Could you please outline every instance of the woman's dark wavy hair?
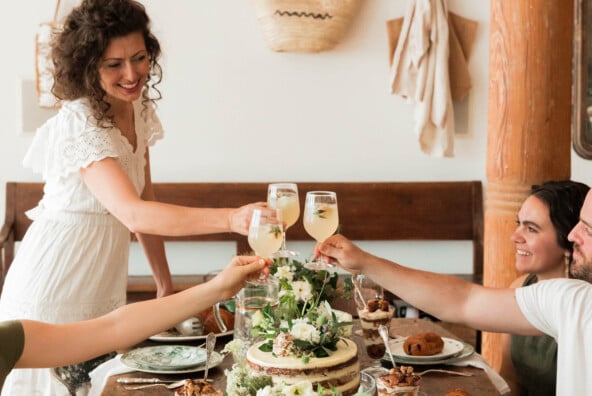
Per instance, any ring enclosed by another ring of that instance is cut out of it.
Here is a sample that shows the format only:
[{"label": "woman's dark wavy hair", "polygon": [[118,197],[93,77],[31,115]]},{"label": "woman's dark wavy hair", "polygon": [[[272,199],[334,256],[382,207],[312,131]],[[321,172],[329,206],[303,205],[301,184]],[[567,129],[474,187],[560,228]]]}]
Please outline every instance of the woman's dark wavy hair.
[{"label": "woman's dark wavy hair", "polygon": [[589,188],[586,184],[569,180],[551,181],[546,182],[541,185],[534,185],[531,189],[531,194],[543,202],[548,207],[551,222],[556,230],[558,244],[563,248],[570,252],[570,262],[573,251],[573,245],[567,238],[568,234],[579,221],[580,210],[582,206]]},{"label": "woman's dark wavy hair", "polygon": [[[105,100],[106,93],[100,83],[99,69],[104,52],[112,39],[125,36],[132,33],[139,32],[143,35],[150,64],[150,71],[142,93],[142,102],[146,109],[146,102],[160,99],[161,95],[156,86],[162,79],[162,70],[157,60],[161,53],[160,44],[150,30],[150,20],[143,5],[133,0],[85,0],[66,17],[63,31],[52,39],[52,58],[55,68],[52,92],[60,100],[73,100],[81,98],[88,98],[95,118],[101,123],[104,121],[113,122],[106,114],[110,106]],[[152,98],[149,91],[155,92]]]}]

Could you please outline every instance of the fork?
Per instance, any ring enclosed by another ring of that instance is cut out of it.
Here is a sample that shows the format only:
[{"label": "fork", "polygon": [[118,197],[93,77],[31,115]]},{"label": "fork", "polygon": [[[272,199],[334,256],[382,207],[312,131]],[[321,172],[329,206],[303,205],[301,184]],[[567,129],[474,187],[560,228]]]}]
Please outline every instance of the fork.
[{"label": "fork", "polygon": [[172,389],[177,388],[181,386],[185,383],[185,379],[184,379],[171,383],[172,384],[159,383],[153,384],[149,384],[134,386],[125,386],[126,391],[127,390],[137,390],[144,389],[146,388],[159,386],[164,387],[168,389]]},{"label": "fork", "polygon": [[436,372],[462,376],[469,377],[474,375],[471,373],[467,373],[454,371],[441,369],[428,369],[421,372],[415,373],[416,375],[421,376],[427,373],[432,372]]},{"label": "fork", "polygon": [[204,331],[204,328],[202,320],[196,317],[191,317],[179,323],[174,327],[181,335],[186,336],[194,336],[203,335]]}]

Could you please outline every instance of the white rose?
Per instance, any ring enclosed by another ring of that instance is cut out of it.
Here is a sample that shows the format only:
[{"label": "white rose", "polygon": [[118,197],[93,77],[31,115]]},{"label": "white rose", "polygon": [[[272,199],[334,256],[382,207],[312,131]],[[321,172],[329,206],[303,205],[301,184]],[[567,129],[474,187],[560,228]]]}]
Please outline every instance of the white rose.
[{"label": "white rose", "polygon": [[261,310],[257,310],[253,315],[251,321],[252,319],[252,326],[255,327],[261,325],[261,324],[264,319],[264,317]]},{"label": "white rose", "polygon": [[293,292],[297,300],[300,300],[306,302],[313,298],[311,285],[306,281],[296,281],[292,283]]},{"label": "white rose", "polygon": [[261,389],[257,390],[256,396],[273,396],[273,394],[274,394],[271,386],[267,385],[267,386]]},{"label": "white rose", "polygon": [[294,338],[306,341],[313,343],[318,343],[320,340],[320,334],[318,330],[312,325],[301,321],[295,321],[292,328],[290,332],[294,337]]},{"label": "white rose", "polygon": [[311,382],[305,381],[306,382],[301,382],[285,388],[282,393],[287,396],[316,396],[317,394],[313,389]]},{"label": "white rose", "polygon": [[[349,323],[353,322],[353,320],[352,315],[346,312],[338,310],[333,310],[333,314],[334,312],[338,323],[351,322]],[[351,337],[353,333],[353,324],[339,328],[339,335],[343,337]]]},{"label": "white rose", "polygon": [[295,274],[291,271],[289,266],[285,265],[278,267],[276,272],[275,275],[276,277],[281,279],[285,279],[288,281],[292,281]]}]

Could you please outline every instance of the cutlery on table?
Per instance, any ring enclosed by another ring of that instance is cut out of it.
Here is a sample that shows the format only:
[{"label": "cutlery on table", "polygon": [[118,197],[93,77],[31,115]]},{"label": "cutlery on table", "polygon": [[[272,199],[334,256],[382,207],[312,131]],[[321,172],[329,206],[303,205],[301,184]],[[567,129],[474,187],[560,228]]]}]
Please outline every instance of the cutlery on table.
[{"label": "cutlery on table", "polygon": [[449,374],[462,376],[469,377],[474,375],[471,373],[467,373],[454,371],[441,369],[429,369],[422,372],[416,372],[415,374],[419,376],[421,376],[427,373],[431,372],[435,372]]},{"label": "cutlery on table", "polygon": [[211,332],[207,334],[205,343],[206,345],[206,358],[205,362],[204,381],[207,381],[210,359],[211,355],[216,343],[216,337],[214,333]]},{"label": "cutlery on table", "polygon": [[387,352],[389,356],[393,368],[396,368],[397,366],[395,362],[394,358],[390,349],[388,332],[388,328],[384,325],[380,325],[378,329],[379,335],[380,335],[385,346]]},{"label": "cutlery on table", "polygon": [[171,383],[172,384],[160,383],[154,383],[141,385],[133,386],[125,386],[126,391],[127,390],[138,390],[147,388],[151,387],[155,387],[159,386],[164,387],[168,389],[174,389],[183,386],[186,380],[184,379]]},{"label": "cutlery on table", "polygon": [[163,380],[159,378],[118,378],[117,381],[118,383],[127,384],[151,384],[164,383],[168,383],[179,382],[176,380]]},{"label": "cutlery on table", "polygon": [[196,317],[191,317],[175,325],[175,329],[183,336],[198,336],[203,334],[204,330],[204,326],[202,320]]}]

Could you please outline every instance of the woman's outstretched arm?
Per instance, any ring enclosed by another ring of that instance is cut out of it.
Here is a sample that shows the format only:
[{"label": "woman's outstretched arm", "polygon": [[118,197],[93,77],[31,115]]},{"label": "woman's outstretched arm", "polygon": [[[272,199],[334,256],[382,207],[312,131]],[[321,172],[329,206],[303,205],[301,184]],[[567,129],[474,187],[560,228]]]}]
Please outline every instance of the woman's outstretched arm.
[{"label": "woman's outstretched arm", "polygon": [[65,324],[50,324],[27,320],[22,321],[25,338],[24,350],[16,366],[17,368],[56,367],[81,362],[108,352],[135,344],[211,306],[215,303],[230,298],[238,292],[248,278],[257,278],[261,272],[268,272],[267,267],[271,263],[259,257],[240,256],[234,258],[231,262],[218,276],[207,282],[193,287],[182,292],[165,297],[131,304],[122,307],[96,319]]}]

